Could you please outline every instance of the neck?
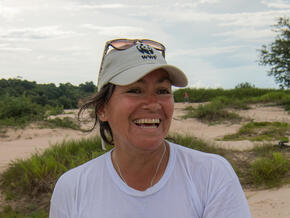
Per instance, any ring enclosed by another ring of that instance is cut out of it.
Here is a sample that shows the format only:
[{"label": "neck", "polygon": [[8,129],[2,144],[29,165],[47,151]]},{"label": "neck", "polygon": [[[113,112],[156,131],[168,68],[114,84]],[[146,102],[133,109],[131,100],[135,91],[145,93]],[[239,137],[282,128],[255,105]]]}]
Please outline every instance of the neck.
[{"label": "neck", "polygon": [[168,160],[169,154],[169,148],[165,140],[156,150],[149,152],[141,152],[135,155],[130,154],[128,153],[124,153],[117,145],[112,154],[112,161],[116,171],[124,182],[129,186],[138,190],[145,190],[158,182],[162,176],[166,168]]}]

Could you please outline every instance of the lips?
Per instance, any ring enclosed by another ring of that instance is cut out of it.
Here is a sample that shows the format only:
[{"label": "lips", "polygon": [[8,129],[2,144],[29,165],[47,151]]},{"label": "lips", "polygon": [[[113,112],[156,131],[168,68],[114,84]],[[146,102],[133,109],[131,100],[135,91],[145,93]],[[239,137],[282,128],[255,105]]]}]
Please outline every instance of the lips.
[{"label": "lips", "polygon": [[161,121],[160,119],[154,118],[144,118],[140,119],[134,120],[134,123],[138,126],[144,128],[158,128],[159,124],[160,126]]}]

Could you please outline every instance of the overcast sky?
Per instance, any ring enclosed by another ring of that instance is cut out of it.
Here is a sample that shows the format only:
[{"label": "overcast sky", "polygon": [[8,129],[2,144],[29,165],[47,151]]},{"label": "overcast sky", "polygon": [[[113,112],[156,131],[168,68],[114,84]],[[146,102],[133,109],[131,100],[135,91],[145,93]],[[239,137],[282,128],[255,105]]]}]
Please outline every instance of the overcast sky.
[{"label": "overcast sky", "polygon": [[290,0],[128,0],[0,0],[0,78],[21,78],[40,83],[53,83],[57,84],[69,82],[76,85],[88,81],[96,81],[104,45],[107,40],[118,38],[147,38],[162,42],[167,48],[166,56],[168,63],[176,65],[187,74],[191,87],[212,87],[233,88],[239,83],[248,81],[258,87],[269,88],[277,88],[273,78],[266,75],[269,68],[258,65],[258,49],[274,40],[276,34],[271,31],[272,25],[276,23],[278,17],[290,15]]}]

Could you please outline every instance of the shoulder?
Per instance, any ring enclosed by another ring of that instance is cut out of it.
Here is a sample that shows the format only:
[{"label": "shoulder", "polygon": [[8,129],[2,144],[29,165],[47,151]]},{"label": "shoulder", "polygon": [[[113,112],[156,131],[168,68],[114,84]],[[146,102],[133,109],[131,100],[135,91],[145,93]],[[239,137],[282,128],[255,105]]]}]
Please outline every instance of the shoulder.
[{"label": "shoulder", "polygon": [[199,173],[199,175],[205,175],[205,174],[209,177],[213,175],[217,175],[219,177],[223,176],[222,177],[226,176],[229,180],[234,179],[236,179],[236,175],[230,163],[223,157],[219,155],[210,153],[203,152],[189,148],[183,146],[178,144],[170,143],[175,153],[177,163],[186,167],[189,169],[189,172],[193,172],[194,174]]},{"label": "shoulder", "polygon": [[109,152],[89,161],[79,166],[69,170],[62,175],[61,175],[56,184],[54,190],[52,198],[52,201],[57,201],[57,199],[61,199],[65,198],[66,199],[70,198],[71,199],[75,199],[77,193],[76,193],[79,187],[91,177],[93,176],[97,176],[104,168],[106,163],[106,156],[107,156]]},{"label": "shoulder", "polygon": [[234,213],[238,217],[251,217],[247,201],[238,178],[230,163],[226,159],[219,155],[202,152],[172,143],[170,144],[176,154],[176,162],[175,166],[178,172],[183,172],[183,174],[192,186],[195,194],[200,197],[204,210],[204,216],[209,217],[232,217]]},{"label": "shoulder", "polygon": [[83,164],[69,170],[62,175],[59,179],[57,183],[75,183],[80,179],[88,175],[90,175],[94,170],[94,173],[98,173],[105,165],[106,160],[106,156],[107,156],[109,152],[102,155]]}]

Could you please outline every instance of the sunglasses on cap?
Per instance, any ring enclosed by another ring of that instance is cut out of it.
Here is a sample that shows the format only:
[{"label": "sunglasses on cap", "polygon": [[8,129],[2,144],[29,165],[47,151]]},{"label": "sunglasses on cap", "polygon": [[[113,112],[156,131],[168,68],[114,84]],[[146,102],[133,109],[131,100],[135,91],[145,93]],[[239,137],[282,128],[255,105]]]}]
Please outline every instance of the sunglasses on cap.
[{"label": "sunglasses on cap", "polygon": [[142,43],[150,46],[157,50],[161,51],[163,57],[165,58],[165,50],[166,50],[164,45],[156,41],[147,39],[115,39],[106,42],[104,50],[100,67],[99,73],[101,72],[104,59],[104,58],[108,51],[110,46],[117,50],[125,50],[137,44],[138,43]]},{"label": "sunglasses on cap", "polygon": [[125,50],[131,47],[137,43],[142,43],[150,46],[157,50],[161,51],[164,58],[165,56],[165,46],[159,42],[147,39],[115,39],[113,40],[107,41],[105,47],[103,56],[106,54],[109,48],[109,46],[111,46],[115,49],[120,50]]}]

